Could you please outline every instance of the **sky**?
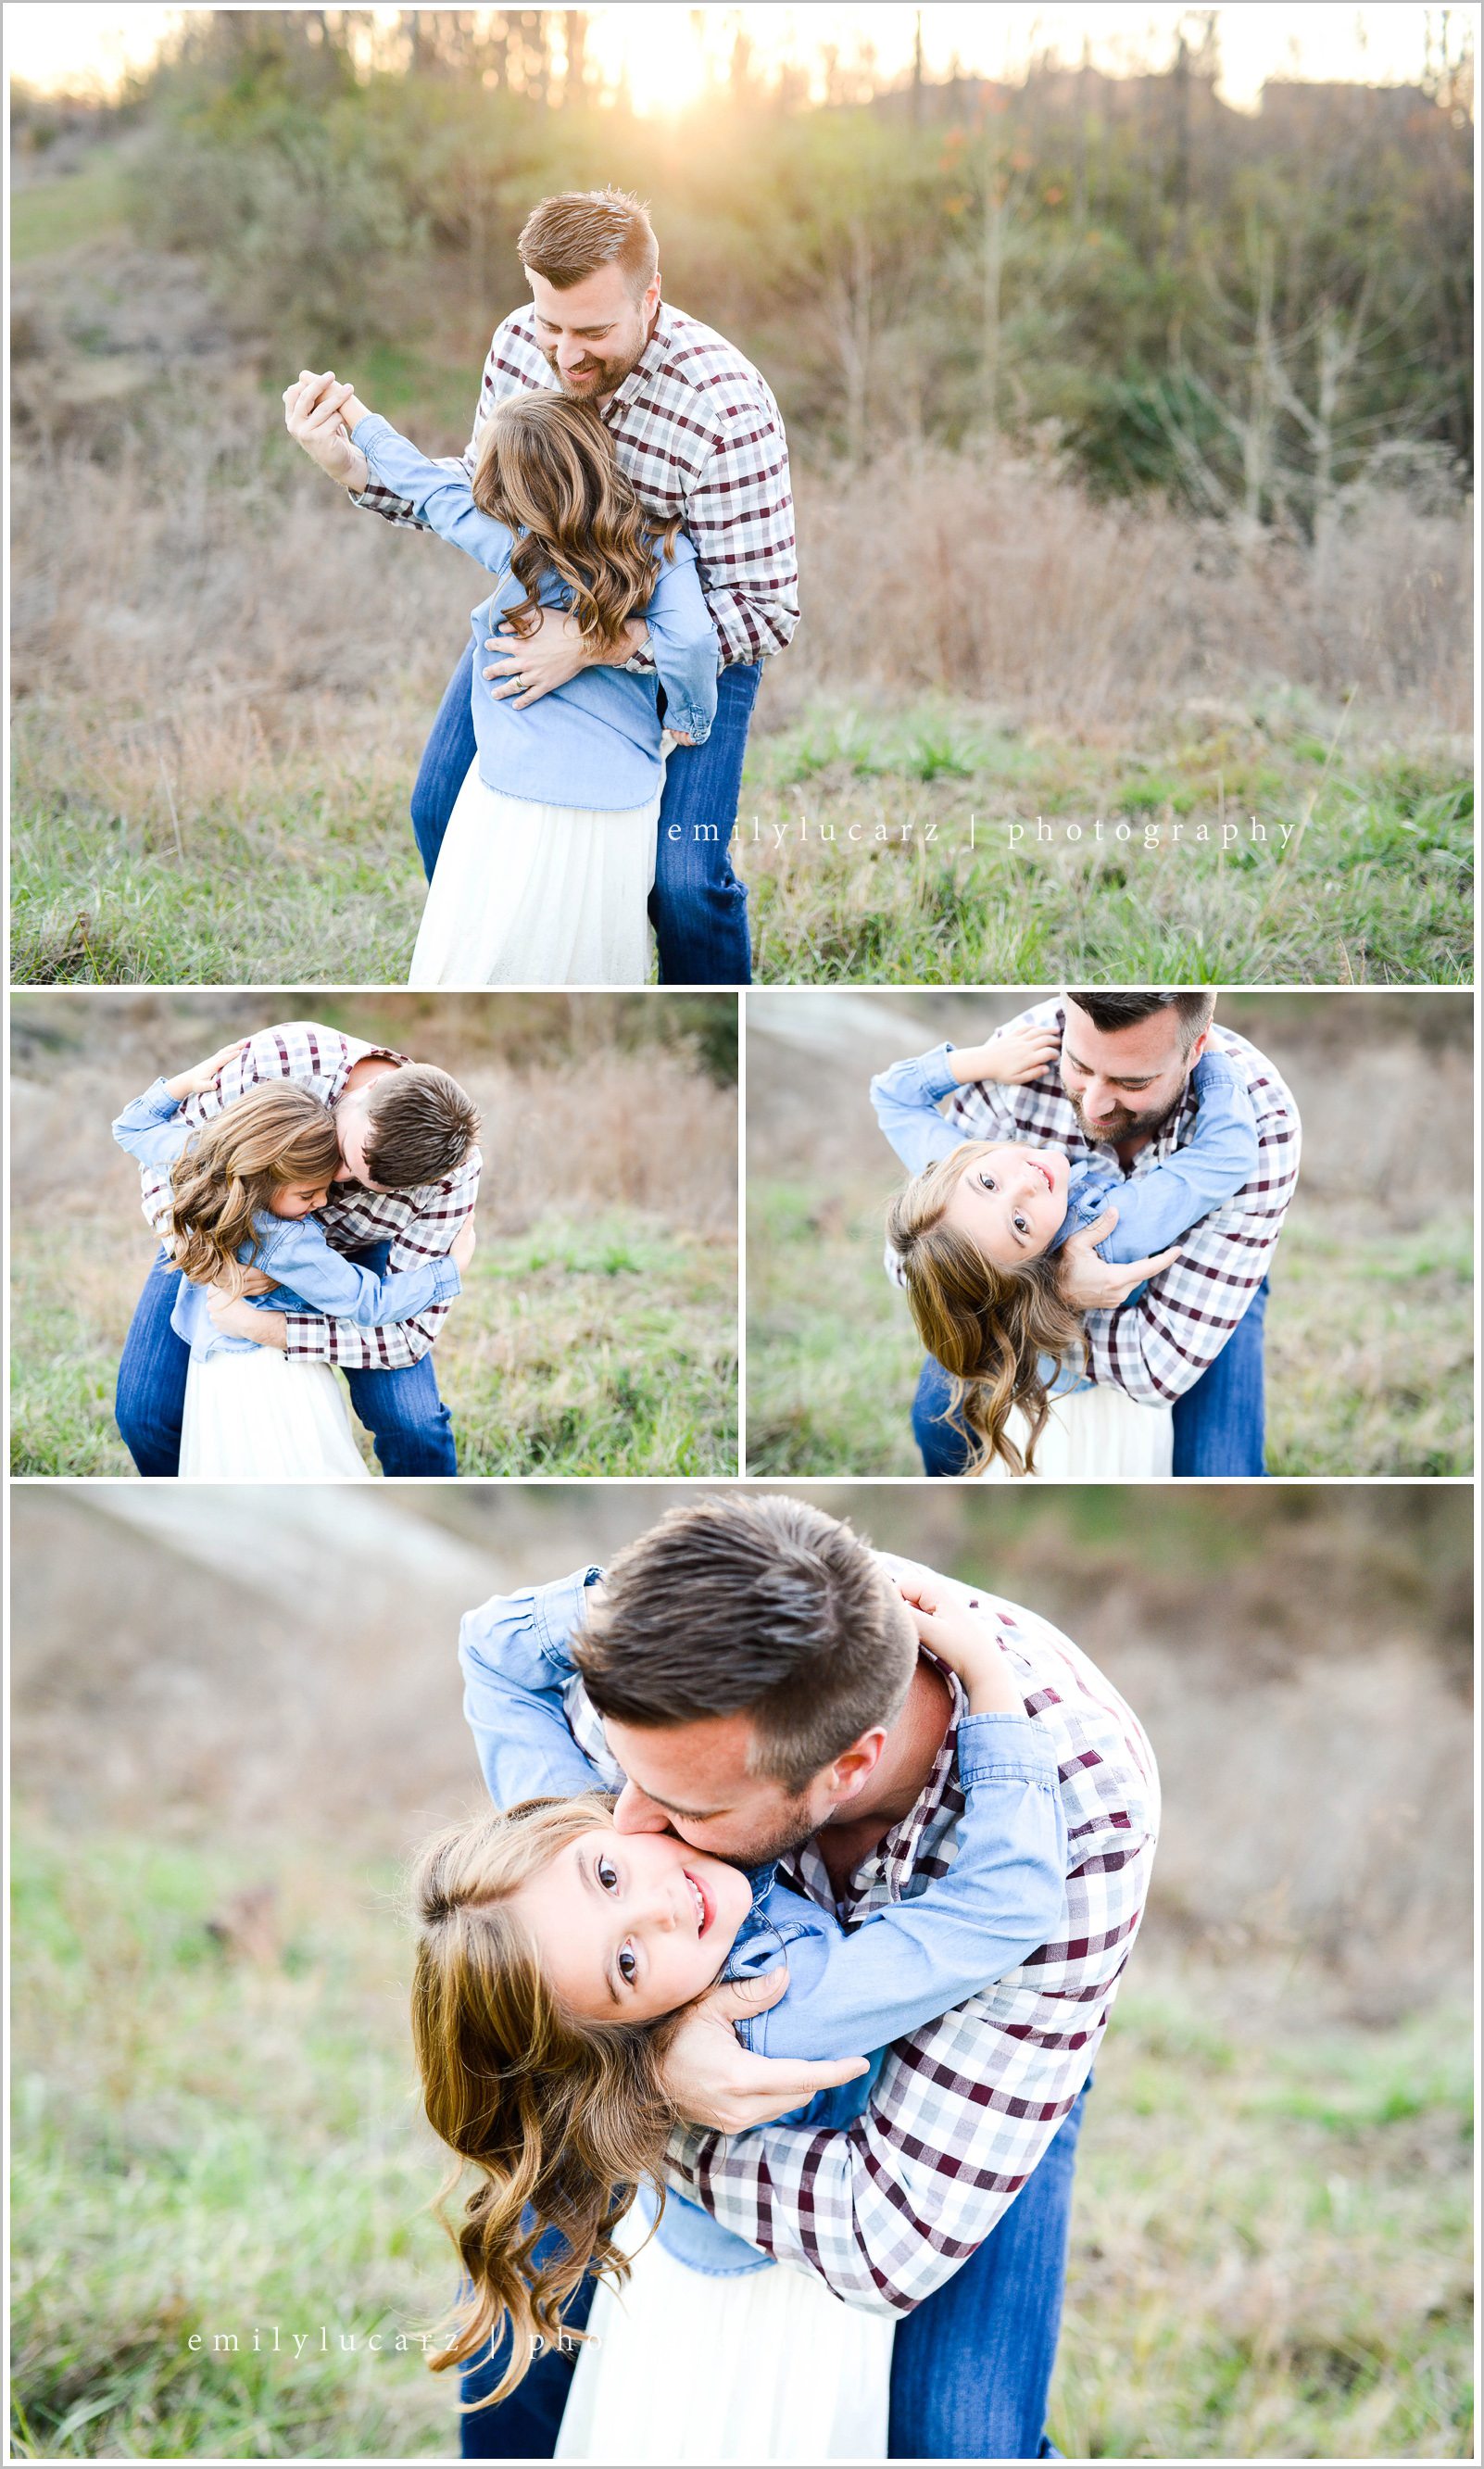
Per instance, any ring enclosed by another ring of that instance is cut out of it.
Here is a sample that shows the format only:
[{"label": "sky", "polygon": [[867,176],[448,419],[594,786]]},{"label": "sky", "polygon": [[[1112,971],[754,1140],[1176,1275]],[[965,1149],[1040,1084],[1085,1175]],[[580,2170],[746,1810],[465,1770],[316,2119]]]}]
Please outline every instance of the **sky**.
[{"label": "sky", "polygon": [[[637,108],[657,115],[679,111],[704,87],[708,66],[725,62],[739,26],[747,33],[761,67],[790,52],[804,64],[830,43],[848,60],[864,38],[874,46],[879,70],[890,77],[911,61],[916,11],[889,0],[847,7],[814,5],[692,9],[673,0],[633,0],[590,10],[589,54],[611,78],[626,70]],[[1351,8],[1341,0],[1235,0],[1219,12],[1220,91],[1229,104],[1251,108],[1266,77],[1352,80],[1381,83],[1415,81],[1423,65],[1426,9],[1417,4]],[[1175,6],[1125,5],[1125,0],[1085,0],[1081,7],[1017,8],[989,0],[941,0],[920,10],[926,75],[942,78],[955,66],[993,77],[1018,78],[1032,51],[1052,43],[1069,61],[1080,59],[1086,40],[1095,64],[1115,72],[1148,58],[1161,66],[1170,57],[1178,21],[1195,14]],[[128,68],[145,64],[178,11],[151,5],[106,6],[96,0],[16,0],[4,8],[5,45],[10,75],[35,85],[112,91]]]}]

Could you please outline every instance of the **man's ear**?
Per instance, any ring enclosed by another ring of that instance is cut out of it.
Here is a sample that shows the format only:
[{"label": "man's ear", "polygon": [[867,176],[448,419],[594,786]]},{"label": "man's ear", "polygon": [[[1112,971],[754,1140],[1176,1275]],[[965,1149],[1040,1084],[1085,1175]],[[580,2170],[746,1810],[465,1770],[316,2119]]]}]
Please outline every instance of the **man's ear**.
[{"label": "man's ear", "polygon": [[1203,1030],[1194,1043],[1187,1059],[1187,1073],[1193,1072],[1209,1046],[1212,1024]]},{"label": "man's ear", "polygon": [[864,1734],[834,1761],[828,1771],[831,1795],[837,1811],[861,1793],[878,1764],[887,1739],[886,1726],[876,1726]]}]

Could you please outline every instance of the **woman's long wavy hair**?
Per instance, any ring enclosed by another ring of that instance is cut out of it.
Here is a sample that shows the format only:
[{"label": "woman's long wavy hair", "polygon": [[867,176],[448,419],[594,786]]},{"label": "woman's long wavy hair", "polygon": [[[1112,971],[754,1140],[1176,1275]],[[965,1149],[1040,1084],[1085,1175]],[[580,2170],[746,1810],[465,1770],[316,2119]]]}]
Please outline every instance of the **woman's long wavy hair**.
[{"label": "woman's long wavy hair", "polygon": [[475,504],[522,535],[511,560],[511,570],[525,588],[526,598],[500,617],[522,638],[535,630],[543,577],[551,568],[573,592],[572,611],[585,643],[604,653],[616,648],[625,621],[646,606],[660,574],[660,553],[672,558],[680,517],[660,525],[646,513],[628,476],[619,469],[608,431],[594,410],[558,392],[525,391],[500,402],[486,423],[472,486]]},{"label": "woman's long wavy hair", "polygon": [[[544,1976],[537,1949],[509,1900],[561,1850],[611,1815],[613,1800],[594,1796],[532,1800],[452,1828],[426,1846],[415,1867],[411,1890],[418,1936],[412,1994],[412,2030],[427,2118],[459,2160],[437,2200],[471,2291],[450,2337],[429,2363],[438,2372],[486,2353],[508,2324],[511,2359],[490,2401],[502,2400],[525,2375],[537,2347],[563,2340],[562,2307],[590,2270],[621,2285],[630,2268],[614,2236],[644,2182],[663,2201],[662,2157],[678,2114],[660,2085],[660,2065],[678,2016],[643,2024],[580,2021],[564,2011]],[[476,2176],[456,2221],[441,2208],[464,2178],[466,2164]],[[537,2242],[552,2229],[560,2241],[538,2264]]]},{"label": "woman's long wavy hair", "polygon": [[[1086,1361],[1080,1314],[1059,1293],[1061,1254],[1052,1250],[1012,1268],[998,1268],[945,1215],[955,1187],[975,1157],[1001,1143],[966,1142],[913,1178],[888,1206],[888,1239],[902,1267],[913,1318],[924,1346],[951,1376],[950,1416],[962,1426],[974,1452],[968,1471],[981,1472],[999,1456],[1015,1475],[1033,1473],[1034,1449],[1049,1415],[1049,1392],[1041,1359]],[[1008,1432],[1011,1412],[1019,1407],[1029,1426],[1023,1452]]]},{"label": "woman's long wavy hair", "polygon": [[250,1091],[205,1123],[172,1170],[174,1266],[195,1281],[220,1284],[234,1296],[241,1291],[245,1264],[237,1259],[239,1248],[255,1245],[254,1217],[270,1210],[274,1193],[283,1187],[330,1184],[340,1165],[338,1141],[330,1108],[311,1091],[290,1080]]}]

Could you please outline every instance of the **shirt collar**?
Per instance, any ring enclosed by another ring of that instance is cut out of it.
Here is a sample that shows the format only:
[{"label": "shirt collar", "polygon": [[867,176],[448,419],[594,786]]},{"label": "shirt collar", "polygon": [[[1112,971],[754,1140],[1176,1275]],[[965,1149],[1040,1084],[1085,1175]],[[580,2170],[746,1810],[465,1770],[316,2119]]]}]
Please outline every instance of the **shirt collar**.
[{"label": "shirt collar", "polygon": [[674,330],[673,314],[661,300],[657,309],[653,330],[639,358],[603,407],[605,423],[614,411],[633,401],[642,385],[654,381],[661,372],[673,339]]},{"label": "shirt collar", "polygon": [[967,1710],[967,1697],[956,1674],[924,1646],[918,1650],[948,1687],[951,1702],[949,1719],[927,1780],[912,1807],[857,1863],[837,1898],[816,1838],[811,1838],[794,1857],[799,1878],[827,1905],[848,1904],[862,1899],[878,1875],[894,1879],[898,1891],[916,1866],[926,1828],[938,1817],[957,1772],[957,1730]]}]

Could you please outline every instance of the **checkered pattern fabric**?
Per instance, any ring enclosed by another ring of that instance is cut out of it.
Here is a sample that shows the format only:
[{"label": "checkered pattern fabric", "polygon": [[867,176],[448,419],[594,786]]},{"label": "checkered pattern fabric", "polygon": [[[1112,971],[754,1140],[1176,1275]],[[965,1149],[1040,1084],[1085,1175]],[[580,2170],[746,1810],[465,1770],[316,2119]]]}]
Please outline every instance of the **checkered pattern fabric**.
[{"label": "checkered pattern fabric", "polygon": [[[723,663],[755,662],[786,647],[798,623],[798,567],[788,453],[781,415],[766,382],[745,358],[713,331],[661,302],[654,333],[638,363],[600,410],[619,462],[648,512],[662,519],[680,516],[696,551],[702,588],[722,647]],[[520,390],[552,390],[559,382],[537,343],[532,309],[525,307],[497,329],[484,368],[473,434],[462,463],[473,473],[484,422],[498,403]],[[408,502],[375,482],[354,501],[398,524],[417,523]],[[653,665],[643,654],[634,665]]]},{"label": "checkered pattern fabric", "polygon": [[[395,1193],[373,1191],[354,1183],[338,1184],[318,1217],[331,1247],[346,1255],[389,1238],[388,1273],[413,1268],[447,1252],[475,1204],[482,1160],[475,1147],[456,1172],[436,1185]],[[274,1079],[294,1079],[333,1105],[343,1092],[354,1065],[367,1055],[383,1055],[400,1065],[409,1059],[315,1023],[294,1022],[262,1030],[223,1069],[211,1089],[187,1099],[182,1112],[193,1125],[203,1123],[252,1089]],[[324,1360],[349,1370],[395,1370],[414,1363],[432,1347],[450,1306],[443,1303],[404,1323],[367,1328],[313,1314],[287,1314],[288,1354]],[[171,1231],[171,1190],[168,1177],[148,1166],[140,1170],[143,1213],[162,1238]]]}]

